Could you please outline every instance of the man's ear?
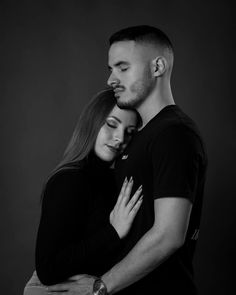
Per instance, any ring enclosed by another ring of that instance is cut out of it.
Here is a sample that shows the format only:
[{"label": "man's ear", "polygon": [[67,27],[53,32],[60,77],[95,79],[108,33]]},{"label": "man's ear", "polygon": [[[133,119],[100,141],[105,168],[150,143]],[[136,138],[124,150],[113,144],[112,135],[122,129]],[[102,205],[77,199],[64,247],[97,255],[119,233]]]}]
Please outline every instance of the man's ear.
[{"label": "man's ear", "polygon": [[158,56],[160,57],[156,57],[153,61],[154,72],[154,76],[157,77],[162,76],[165,72],[167,67],[167,63],[166,59],[162,56]]}]

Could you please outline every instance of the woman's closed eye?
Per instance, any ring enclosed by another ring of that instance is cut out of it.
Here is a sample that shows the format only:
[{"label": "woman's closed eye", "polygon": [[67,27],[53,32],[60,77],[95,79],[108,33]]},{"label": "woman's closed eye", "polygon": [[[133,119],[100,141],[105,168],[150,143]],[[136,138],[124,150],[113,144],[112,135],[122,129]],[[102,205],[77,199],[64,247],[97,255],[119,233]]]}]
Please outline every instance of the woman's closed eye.
[{"label": "woman's closed eye", "polygon": [[109,126],[111,128],[117,128],[117,122],[114,120],[109,120],[111,119],[107,120],[106,121],[107,126]]}]

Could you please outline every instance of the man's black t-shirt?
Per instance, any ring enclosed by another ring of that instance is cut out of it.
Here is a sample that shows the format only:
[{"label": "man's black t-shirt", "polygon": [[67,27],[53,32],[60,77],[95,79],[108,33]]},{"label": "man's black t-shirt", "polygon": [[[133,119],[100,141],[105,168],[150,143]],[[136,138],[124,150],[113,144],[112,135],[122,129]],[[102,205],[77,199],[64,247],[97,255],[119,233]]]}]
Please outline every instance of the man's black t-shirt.
[{"label": "man's black t-shirt", "polygon": [[154,199],[169,197],[179,197],[189,199],[193,205],[185,243],[181,248],[166,261],[145,277],[136,283],[121,291],[121,294],[145,294],[147,290],[153,289],[153,294],[173,294],[174,291],[180,294],[195,294],[196,291],[193,280],[193,271],[192,262],[196,241],[198,236],[206,171],[207,159],[203,143],[194,122],[175,105],[169,105],[163,109],[141,130],[136,134],[123,154],[116,163],[116,175],[118,187],[120,187],[125,177],[134,177],[133,194],[140,185],[143,184],[143,202],[130,231],[124,242],[125,246],[119,258],[120,261],[134,246],[143,235],[152,227],[154,220]]}]

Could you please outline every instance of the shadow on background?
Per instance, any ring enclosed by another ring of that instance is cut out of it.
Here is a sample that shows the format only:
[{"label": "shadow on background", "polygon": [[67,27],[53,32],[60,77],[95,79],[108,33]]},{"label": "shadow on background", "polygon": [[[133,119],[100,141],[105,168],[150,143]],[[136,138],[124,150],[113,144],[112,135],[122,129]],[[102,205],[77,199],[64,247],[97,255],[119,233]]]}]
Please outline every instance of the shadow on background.
[{"label": "shadow on background", "polygon": [[70,137],[79,113],[86,102],[99,90],[104,87],[108,76],[107,63],[108,37],[114,32],[129,25],[147,24],[159,27],[169,35],[175,46],[175,64],[172,82],[175,101],[197,122],[206,143],[209,157],[209,166],[201,231],[195,261],[196,278],[202,295],[217,294],[233,294],[233,286],[232,267],[235,261],[235,152],[236,145],[235,130],[235,99],[230,88],[233,82],[232,49],[233,24],[231,13],[232,9],[226,1],[145,1],[140,4],[136,1],[111,1],[23,1],[5,1],[0,4],[1,39],[0,50],[0,76],[1,160],[2,170],[0,179],[1,197],[1,282],[0,290],[2,294],[17,295],[21,294],[25,283],[31,275],[34,268],[34,252],[36,233],[40,215],[40,192],[45,177],[58,162]]}]

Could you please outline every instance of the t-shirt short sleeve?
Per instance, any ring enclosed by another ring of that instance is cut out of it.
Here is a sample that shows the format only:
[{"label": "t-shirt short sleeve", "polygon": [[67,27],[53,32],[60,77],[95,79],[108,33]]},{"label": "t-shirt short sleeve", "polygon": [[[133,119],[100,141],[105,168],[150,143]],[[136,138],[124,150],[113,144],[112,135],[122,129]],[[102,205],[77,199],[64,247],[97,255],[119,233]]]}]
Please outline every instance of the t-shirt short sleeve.
[{"label": "t-shirt short sleeve", "polygon": [[153,177],[153,194],[154,198],[173,197],[180,197],[189,199],[192,203],[194,201],[199,170],[199,164],[201,156],[201,145],[198,136],[190,129],[185,126],[179,125],[174,126],[170,126],[155,138],[151,146],[151,157]]}]

